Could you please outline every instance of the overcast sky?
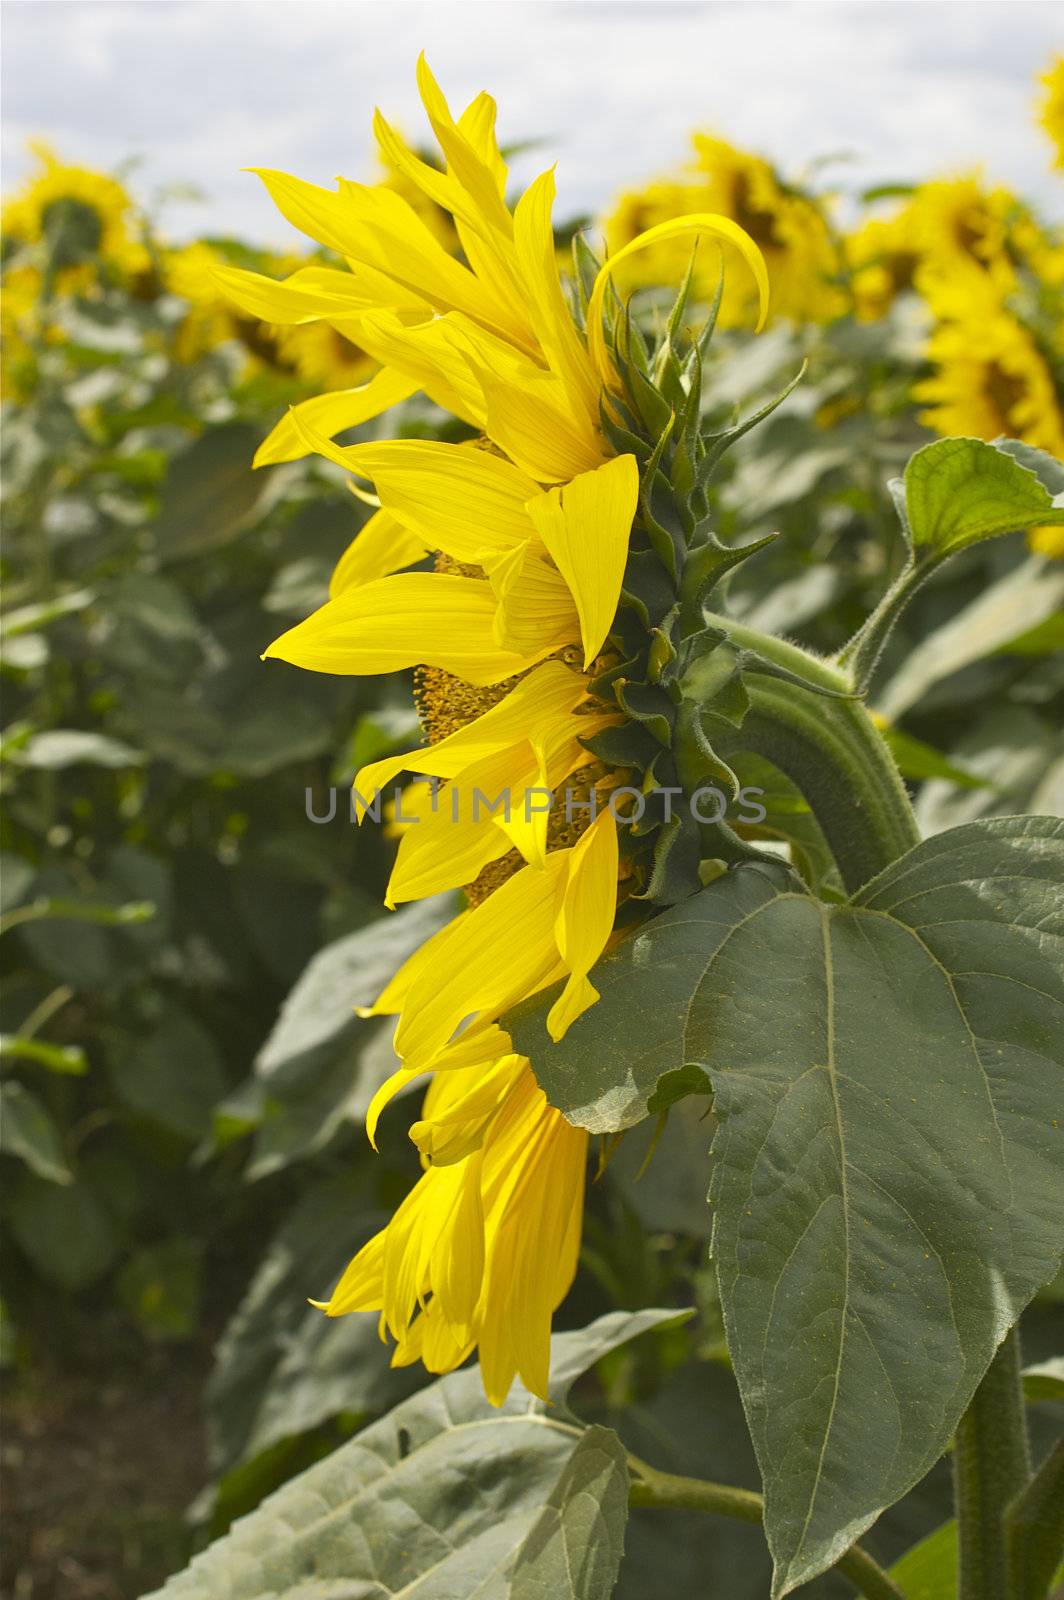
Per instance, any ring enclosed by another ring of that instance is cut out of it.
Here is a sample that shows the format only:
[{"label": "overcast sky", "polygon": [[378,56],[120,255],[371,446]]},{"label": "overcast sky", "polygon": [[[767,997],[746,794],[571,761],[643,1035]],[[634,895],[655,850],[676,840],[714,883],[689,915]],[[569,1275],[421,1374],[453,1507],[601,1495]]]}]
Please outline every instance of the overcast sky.
[{"label": "overcast sky", "polygon": [[846,151],[855,159],[830,171],[856,185],[982,165],[987,174],[1033,195],[1057,217],[1064,213],[1064,183],[1050,174],[1047,142],[1032,122],[1033,79],[1064,46],[1064,8],[1047,0],[910,0],[906,3],[731,0],[716,3],[627,0],[346,0],[8,0],[3,9],[3,182],[5,194],[26,169],[25,138],[44,134],[68,158],[106,167],[140,157],[132,185],[145,199],[160,185],[192,182],[204,193],[204,203],[170,202],[163,216],[175,237],[227,231],[270,245],[294,240],[245,166],[276,166],[326,184],[336,175],[373,176],[369,115],[375,102],[411,136],[424,137],[413,69],[421,47],[454,103],[487,87],[499,101],[502,138],[542,140],[525,173],[558,158],[559,216],[602,209],[621,188],[681,163],[691,128],[706,127],[763,152],[796,176],[812,158]]}]

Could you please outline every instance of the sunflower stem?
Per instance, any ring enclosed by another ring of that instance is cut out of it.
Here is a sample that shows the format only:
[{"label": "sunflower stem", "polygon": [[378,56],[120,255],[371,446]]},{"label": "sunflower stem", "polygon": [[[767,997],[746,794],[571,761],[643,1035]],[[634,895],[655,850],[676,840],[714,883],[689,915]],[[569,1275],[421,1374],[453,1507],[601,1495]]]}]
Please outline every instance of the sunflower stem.
[{"label": "sunflower stem", "polygon": [[793,781],[809,805],[835,859],[847,890],[854,892],[920,841],[913,810],[892,754],[845,673],[793,645],[736,624],[729,619],[713,617],[709,621],[726,629],[733,642],[773,666],[803,679],[808,686],[750,670],[743,676],[750,704],[740,729],[718,745],[722,756],[748,751],[767,759]]},{"label": "sunflower stem", "polygon": [[1030,1479],[1030,1459],[1022,1390],[1019,1336],[1014,1328],[1000,1345],[957,1428],[953,1454],[954,1491],[958,1528],[960,1568],[959,1600],[1015,1600],[1014,1569],[1010,1559],[1008,1505],[1022,1495]]},{"label": "sunflower stem", "polygon": [[[662,1472],[630,1454],[628,1463],[632,1478],[629,1491],[629,1502],[634,1507],[661,1507],[701,1511],[759,1525],[763,1520],[763,1497],[757,1493],[705,1480]],[[852,1583],[859,1594],[869,1600],[905,1600],[903,1592],[869,1554],[856,1544],[835,1565],[835,1569]]]}]

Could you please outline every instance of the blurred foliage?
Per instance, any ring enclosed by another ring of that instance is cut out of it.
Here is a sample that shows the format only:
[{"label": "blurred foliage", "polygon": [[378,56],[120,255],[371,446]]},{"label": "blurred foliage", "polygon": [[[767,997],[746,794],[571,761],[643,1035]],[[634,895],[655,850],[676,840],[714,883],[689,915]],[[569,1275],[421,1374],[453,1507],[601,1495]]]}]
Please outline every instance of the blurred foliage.
[{"label": "blurred foliage", "polygon": [[[259,663],[270,638],[324,600],[331,571],[367,513],[330,465],[311,460],[252,473],[254,448],[289,402],[364,381],[372,367],[339,328],[265,329],[228,307],[210,271],[221,260],[275,273],[298,265],[227,239],[167,247],[117,179],[63,163],[42,147],[36,177],[4,210],[4,485],[2,1011],[5,1362],[32,1371],[66,1317],[121,1316],[152,1344],[203,1340],[228,1316],[205,1399],[212,1479],[195,1507],[200,1528],[214,1532],[426,1381],[418,1372],[391,1373],[372,1317],[327,1322],[305,1299],[323,1293],[417,1172],[400,1105],[385,1118],[377,1157],[359,1127],[371,1094],[395,1064],[386,1027],[352,1015],[445,912],[431,904],[387,916],[378,909],[393,847],[381,829],[352,827],[341,795],[357,766],[411,738],[410,685],[401,678],[351,682]],[[1064,259],[1059,237],[1019,199],[963,178],[868,201],[855,228],[839,233],[828,196],[786,181],[758,157],[700,138],[694,171],[624,198],[605,229],[614,244],[674,210],[723,209],[752,230],[769,253],[779,315],[757,342],[739,330],[745,307],[729,301],[707,376],[707,400],[724,424],[770,399],[807,363],[804,382],[728,459],[716,500],[721,538],[780,537],[734,577],[727,602],[734,615],[828,653],[843,645],[900,568],[905,553],[888,484],[932,428],[1061,449]],[[1064,810],[1064,568],[1058,534],[1045,530],[968,549],[919,593],[892,639],[872,690],[928,833],[992,813]],[[560,1320],[572,1328],[615,1308],[697,1304],[701,1316],[607,1355],[597,1365],[590,1408],[663,1466],[751,1479],[753,1467],[705,1258],[707,1122],[690,1099],[674,1110],[644,1171],[649,1127],[608,1152],[590,1197],[583,1270]],[[743,1527],[680,1539],[673,1514],[638,1513],[620,1593],[650,1594],[652,1580],[731,1596],[766,1592],[757,1544]],[[945,1503],[937,1478],[896,1508],[870,1543],[890,1559],[942,1519]],[[388,433],[431,434],[443,424],[428,402],[409,401]],[[823,848],[796,791],[789,842],[800,858]],[[640,279],[674,281],[688,264],[646,253]],[[1029,459],[1052,494],[1064,490],[1064,469]],[[1054,1354],[1042,1310],[1033,1321],[1036,1355]],[[709,1396],[714,1436],[690,1436]],[[830,1577],[807,1592],[841,1593]]]}]

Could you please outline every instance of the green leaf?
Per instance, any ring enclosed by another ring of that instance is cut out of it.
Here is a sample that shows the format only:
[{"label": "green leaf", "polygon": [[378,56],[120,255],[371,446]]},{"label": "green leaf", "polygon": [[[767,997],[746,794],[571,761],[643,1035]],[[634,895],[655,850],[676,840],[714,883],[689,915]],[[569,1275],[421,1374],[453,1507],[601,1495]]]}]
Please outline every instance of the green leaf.
[{"label": "green leaf", "polygon": [[375,1319],[361,1316],[330,1318],[306,1302],[308,1295],[326,1299],[349,1260],[387,1218],[375,1210],[364,1179],[345,1173],[311,1187],[270,1244],[241,1303],[222,1336],[207,1393],[210,1457],[214,1472],[221,1474],[344,1413],[373,1417],[406,1396],[418,1380],[418,1373],[389,1367],[389,1348],[380,1340]]},{"label": "green leaf", "polygon": [[406,957],[442,925],[453,912],[453,898],[444,894],[384,916],[325,947],[312,959],[285,1000],[280,1015],[255,1061],[255,1076],[239,1095],[243,1111],[251,1110],[260,1127],[248,1177],[257,1180],[323,1147],[342,1124],[361,1121],[377,1088],[399,1065],[391,1047],[392,1023],[372,1023],[357,1017],[355,1007],[370,1005]]},{"label": "green leaf", "polygon": [[911,457],[905,470],[905,503],[914,550],[938,555],[956,551],[987,538],[1040,525],[1064,523],[1064,507],[1054,507],[1052,496],[1034,473],[1004,450],[976,439],[952,438],[930,443]]},{"label": "green leaf", "polygon": [[887,725],[880,730],[893,755],[903,777],[918,781],[934,778],[946,780],[951,784],[966,789],[979,789],[989,787],[989,781],[956,764],[931,745],[897,728]]},{"label": "green leaf", "polygon": [[627,1514],[628,1470],[625,1450],[614,1431],[595,1425],[586,1430],[563,1469],[543,1509],[519,1550],[508,1590],[513,1600],[609,1600],[616,1582],[623,1553]]},{"label": "green leaf", "polygon": [[5,850],[0,853],[0,913],[6,913],[22,902],[26,896],[36,875],[36,870],[32,863],[13,852]]},{"label": "green leaf", "polygon": [[53,1183],[66,1184],[72,1182],[72,1175],[66,1161],[58,1129],[41,1100],[16,1081],[0,1082],[0,1151],[19,1158],[38,1176]]},{"label": "green leaf", "polygon": [[611,1545],[618,1546],[616,1481],[599,1440],[579,1454],[586,1433],[564,1406],[571,1384],[599,1358],[641,1333],[676,1319],[673,1311],[610,1314],[580,1332],[557,1336],[552,1343],[552,1405],[534,1399],[518,1383],[499,1409],[486,1404],[476,1369],[455,1372],[423,1390],[278,1491],[157,1592],[168,1600],[329,1600],[342,1594],[383,1600],[403,1591],[430,1600],[501,1600],[538,1595],[537,1574],[549,1574],[566,1543],[579,1559],[588,1587],[567,1591],[583,1600],[599,1600],[610,1557],[588,1550],[583,1491],[590,1483],[606,1493]]},{"label": "green leaf", "polygon": [[956,1594],[959,1574],[959,1555],[956,1521],[951,1519],[906,1552],[890,1570],[890,1574],[908,1600],[943,1600]]},{"label": "green leaf", "polygon": [[1064,1402],[1064,1357],[1056,1357],[1026,1368],[1022,1373],[1024,1396],[1030,1402],[1049,1401]]},{"label": "green leaf", "polygon": [[1064,493],[1064,464],[1047,452],[1018,440],[1000,437],[991,442],[996,448],[1008,454],[1035,474],[1049,493],[1054,496]]},{"label": "green leaf", "polygon": [[195,1140],[207,1133],[215,1107],[226,1090],[224,1068],[216,1041],[196,1020],[175,1005],[167,1007],[153,1031],[141,1036],[125,1036],[108,1055],[107,1069],[114,1091],[122,1103],[139,1117],[163,1127],[188,1140]]},{"label": "green leaf", "polygon": [[278,474],[254,473],[250,464],[260,439],[260,429],[249,423],[234,422],[211,428],[172,461],[163,489],[161,510],[154,530],[156,545],[163,561],[180,560],[218,549],[236,538],[281,490]]},{"label": "green leaf", "polygon": [[526,1017],[515,1032],[550,1100],[580,1125],[598,1132],[630,1125],[642,1117],[660,1076],[693,1063],[709,1072],[719,1124],[712,1162],[713,1243],[728,1338],[766,1485],[766,1526],[781,1596],[826,1568],[937,1460],[998,1343],[1035,1291],[1056,1273],[1064,1228],[1064,1156],[1059,1151],[1059,1074],[1064,1065],[1064,927],[1059,888],[1064,859],[1064,821],[1009,817],[972,824],[921,843],[841,907],[816,902],[782,867],[744,864],[633,933],[591,973],[603,998],[552,1047],[539,1020]]},{"label": "green leaf", "polygon": [[9,1198],[9,1227],[12,1235],[45,1281],[71,1293],[97,1282],[111,1265],[121,1245],[113,1223],[89,1186],[79,1180],[64,1186],[25,1172]]}]

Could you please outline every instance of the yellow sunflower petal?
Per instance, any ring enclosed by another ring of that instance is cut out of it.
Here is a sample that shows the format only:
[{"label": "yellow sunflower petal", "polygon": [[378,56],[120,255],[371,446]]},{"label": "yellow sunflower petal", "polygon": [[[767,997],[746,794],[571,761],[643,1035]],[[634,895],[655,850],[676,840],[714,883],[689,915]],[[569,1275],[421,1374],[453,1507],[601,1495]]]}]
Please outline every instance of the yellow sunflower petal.
[{"label": "yellow sunflower petal", "polygon": [[336,598],[348,589],[403,570],[424,559],[429,553],[423,542],[382,509],[369,518],[341,557],[330,579],[329,593],[331,598]]},{"label": "yellow sunflower petal", "polygon": [[607,285],[620,262],[641,250],[680,237],[704,234],[734,245],[738,249],[754,276],[759,294],[759,315],[755,331],[762,330],[767,316],[769,300],[769,284],[767,270],[762,252],[747,232],[730,218],[710,213],[694,213],[660,223],[640,234],[615,253],[597,275],[588,304],[587,321],[589,351],[604,382],[614,388],[618,381],[606,348],[602,314]]},{"label": "yellow sunflower petal", "polygon": [[570,589],[579,613],[586,669],[601,649],[616,613],[628,551],[629,537],[638,499],[639,475],[635,456],[620,456],[594,471],[580,475],[561,488],[555,488],[528,503],[528,512],[543,542]]},{"label": "yellow sunflower petal", "polygon": [[525,866],[501,885],[489,898],[445,929],[430,966],[420,968],[410,986],[396,1032],[395,1049],[409,1068],[420,1063],[449,1041],[462,1020],[479,1013],[492,1021],[512,1004],[550,982],[554,974],[561,970],[553,932],[559,892],[567,880],[569,851],[558,851],[548,856],[544,870]]},{"label": "yellow sunflower petal", "polygon": [[401,373],[384,368],[364,385],[314,397],[290,408],[259,447],[252,463],[256,468],[301,458],[309,453],[311,447],[305,442],[308,433],[331,439],[337,434],[361,424],[379,415],[417,391],[418,383]]},{"label": "yellow sunflower petal", "polygon": [[382,506],[432,548],[442,550],[459,562],[476,563],[528,540],[533,531],[525,505],[539,485],[509,462],[474,446],[429,440],[398,440],[338,447],[309,427],[300,429],[318,452],[373,483]]},{"label": "yellow sunflower petal", "polygon": [[514,213],[515,241],[522,281],[528,295],[529,310],[540,345],[553,372],[561,378],[571,398],[582,406],[592,426],[598,425],[600,382],[583,340],[576,327],[559,276],[551,213],[556,190],[552,171],[535,179],[518,203]]},{"label": "yellow sunflower petal", "polygon": [[474,764],[521,743],[534,730],[555,721],[569,725],[571,713],[586,696],[586,683],[561,661],[545,661],[524,676],[501,701],[436,744],[368,764],[356,774],[354,788],[367,799],[406,769],[443,779],[462,777]]},{"label": "yellow sunflower petal", "polygon": [[253,271],[219,264],[211,267],[211,275],[229,300],[253,317],[275,324],[293,325],[330,317],[348,317],[367,307],[352,275],[333,269],[324,283],[320,272],[308,283],[300,272],[280,281]]},{"label": "yellow sunflower petal", "polygon": [[369,675],[402,670],[419,664],[438,667],[474,685],[491,685],[522,671],[550,653],[550,646],[526,656],[497,648],[492,635],[496,600],[489,585],[481,580],[437,573],[399,573],[344,590],[301,623],[285,632],[266,649],[263,657],[281,659],[312,671],[351,676]]},{"label": "yellow sunflower petal", "polygon": [[570,972],[565,988],[552,1007],[547,1020],[548,1029],[555,1042],[561,1039],[573,1021],[600,998],[586,976],[599,958],[611,933],[616,912],[619,851],[616,824],[609,810],[601,812],[570,852],[569,875],[556,921],[555,931],[558,948]]}]

